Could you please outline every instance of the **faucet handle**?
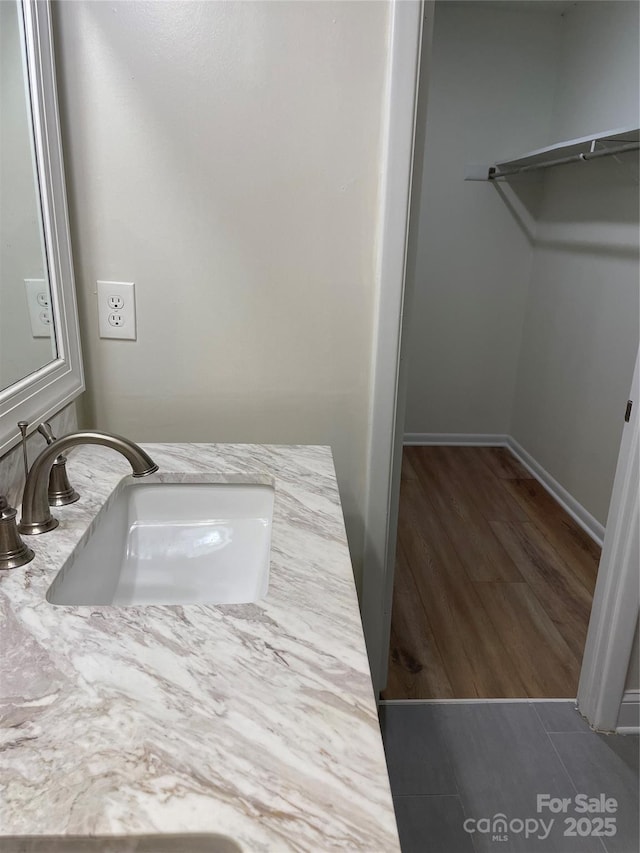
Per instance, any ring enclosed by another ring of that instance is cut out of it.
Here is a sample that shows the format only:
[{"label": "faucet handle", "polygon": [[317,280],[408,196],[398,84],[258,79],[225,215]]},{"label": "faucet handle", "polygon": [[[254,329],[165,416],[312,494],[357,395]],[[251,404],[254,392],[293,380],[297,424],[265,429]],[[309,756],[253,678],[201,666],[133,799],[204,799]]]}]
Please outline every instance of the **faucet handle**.
[{"label": "faucet handle", "polygon": [[43,422],[37,427],[37,431],[44,437],[48,445],[52,444],[56,439],[51,426],[49,422]]},{"label": "faucet handle", "polygon": [[18,532],[16,522],[16,510],[9,505],[7,498],[0,494],[0,571],[19,567],[28,563],[34,558],[34,552],[25,545]]},{"label": "faucet handle", "polygon": [[[48,490],[48,501],[50,506],[61,506],[70,504],[78,500],[80,496],[71,485],[67,474],[66,467],[67,457],[61,454],[55,460],[52,466],[49,479]],[[40,434],[45,438],[47,445],[51,445],[56,439],[50,424],[47,421],[39,425],[37,429]]]}]

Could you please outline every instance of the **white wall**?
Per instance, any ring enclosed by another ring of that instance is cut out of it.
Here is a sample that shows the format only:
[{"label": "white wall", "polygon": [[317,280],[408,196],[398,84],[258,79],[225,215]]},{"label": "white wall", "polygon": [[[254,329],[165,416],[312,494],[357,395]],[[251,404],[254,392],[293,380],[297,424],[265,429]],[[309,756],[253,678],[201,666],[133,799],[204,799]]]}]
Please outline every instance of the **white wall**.
[{"label": "white wall", "polygon": [[626,126],[638,126],[638,76],[639,3],[635,0],[581,0],[568,8],[563,17],[561,49],[559,55],[558,84],[549,141],[581,137],[594,132]]},{"label": "white wall", "polygon": [[40,210],[35,188],[31,144],[31,131],[28,116],[16,3],[0,2],[0,102],[2,109],[0,124],[0,388],[4,388],[49,362],[53,357],[51,338],[33,338],[24,283],[24,278],[44,278],[43,253],[40,234]]},{"label": "white wall", "polygon": [[[64,142],[87,379],[87,421],[141,440],[215,441],[330,444],[333,448],[353,556],[359,564],[366,479],[366,445],[370,382],[381,119],[387,48],[388,8],[387,3],[144,2],[62,2],[55,6]],[[137,284],[138,342],[98,340],[94,290],[96,279],[131,280]]]},{"label": "white wall", "polygon": [[[639,246],[637,153],[550,171],[545,179],[523,335],[511,433],[598,521],[605,525],[618,455],[625,405],[630,387],[639,336],[638,250]],[[638,88],[639,44],[638,3],[590,2],[571,7],[564,16],[560,71],[551,136],[569,138],[608,128],[638,127],[640,96]]]},{"label": "white wall", "polygon": [[534,187],[522,200],[506,186],[463,181],[465,164],[493,162],[495,156],[546,144],[552,112],[561,17],[553,11],[542,12],[499,4],[438,2],[436,8],[423,176],[418,227],[421,235],[409,338],[409,381],[405,427],[406,433],[507,433],[509,426],[532,252],[531,240],[538,188]]}]

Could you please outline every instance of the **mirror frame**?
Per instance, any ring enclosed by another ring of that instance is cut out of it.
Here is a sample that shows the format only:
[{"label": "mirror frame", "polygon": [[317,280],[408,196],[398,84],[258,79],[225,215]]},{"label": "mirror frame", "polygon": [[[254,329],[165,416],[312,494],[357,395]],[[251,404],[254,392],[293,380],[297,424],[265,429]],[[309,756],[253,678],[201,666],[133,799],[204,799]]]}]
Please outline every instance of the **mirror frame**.
[{"label": "mirror frame", "polygon": [[21,435],[17,424],[19,420],[29,421],[29,434],[44,420],[50,417],[78,396],[85,388],[81,351],[63,163],[56,83],[50,0],[23,0],[19,4],[19,23],[26,50],[26,61],[37,176],[42,215],[46,261],[49,278],[57,354],[56,359],[5,389],[0,390],[0,457],[20,441]]}]

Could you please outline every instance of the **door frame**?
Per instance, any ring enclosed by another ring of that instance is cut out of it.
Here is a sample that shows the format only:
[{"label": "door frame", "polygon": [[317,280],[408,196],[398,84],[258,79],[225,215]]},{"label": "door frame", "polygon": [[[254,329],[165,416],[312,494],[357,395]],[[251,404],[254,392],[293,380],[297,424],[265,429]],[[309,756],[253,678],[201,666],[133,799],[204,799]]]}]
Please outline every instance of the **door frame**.
[{"label": "door frame", "polygon": [[638,492],[640,465],[640,419],[638,411],[640,404],[639,349],[635,365],[629,399],[633,401],[630,420],[624,424],[601,558],[598,572],[578,689],[577,704],[580,711],[595,729],[603,731],[615,731],[621,706],[640,605],[640,581],[638,575],[638,560],[640,517],[640,504]]},{"label": "door frame", "polygon": [[404,399],[402,395],[407,373],[401,355],[401,344],[405,322],[405,298],[412,276],[407,273],[410,212],[412,197],[416,215],[418,194],[411,191],[415,164],[421,164],[422,156],[413,157],[416,147],[416,129],[426,123],[418,121],[419,85],[423,37],[430,44],[435,0],[392,0],[391,4],[381,162],[382,184],[380,197],[377,269],[378,297],[374,322],[373,359],[368,444],[368,469],[361,610],[371,674],[376,697],[385,685],[391,621],[391,609],[399,495],[399,461],[401,457],[404,420]]},{"label": "door frame", "polygon": [[[431,0],[391,0],[389,50],[382,158],[383,182],[381,196],[378,264],[379,295],[375,318],[370,425],[368,440],[368,474],[362,594],[362,619],[376,698],[386,684],[389,650],[407,374],[406,346],[402,346],[415,274],[417,227],[419,193],[411,191],[421,183],[428,87],[427,83],[435,2]],[[615,730],[638,613],[637,565],[632,566],[637,540],[638,501],[633,476],[638,464],[638,410],[640,406],[637,362],[631,397],[635,402],[630,423],[625,425],[583,660],[578,695],[579,709],[595,729]]]}]

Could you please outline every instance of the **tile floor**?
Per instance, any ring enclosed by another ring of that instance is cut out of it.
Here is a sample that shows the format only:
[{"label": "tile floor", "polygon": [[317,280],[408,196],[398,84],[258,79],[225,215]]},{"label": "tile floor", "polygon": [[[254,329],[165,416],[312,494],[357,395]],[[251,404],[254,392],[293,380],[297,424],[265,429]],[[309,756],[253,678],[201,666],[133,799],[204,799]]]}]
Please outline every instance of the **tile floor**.
[{"label": "tile floor", "polygon": [[[599,735],[591,731],[570,702],[520,702],[431,704],[394,702],[380,706],[380,718],[403,853],[543,853],[639,853],[638,736]],[[581,793],[592,799],[602,794],[617,801],[616,813],[577,812],[575,798]],[[566,812],[537,811],[537,794],[569,800]],[[514,823],[507,833],[486,833],[482,818],[491,818],[500,813]],[[611,832],[615,824],[615,835],[595,836],[591,831]],[[595,818],[608,817],[616,819],[608,825]],[[465,820],[469,828],[478,830],[472,834],[464,830]]]}]

